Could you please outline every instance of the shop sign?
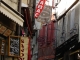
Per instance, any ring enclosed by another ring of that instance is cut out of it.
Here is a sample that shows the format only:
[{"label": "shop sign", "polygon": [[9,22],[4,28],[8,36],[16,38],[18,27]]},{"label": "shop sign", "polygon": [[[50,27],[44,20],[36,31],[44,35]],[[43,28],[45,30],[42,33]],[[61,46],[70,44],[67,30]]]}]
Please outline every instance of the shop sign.
[{"label": "shop sign", "polygon": [[38,18],[36,19],[37,21],[43,23],[41,24],[46,24],[50,22],[52,10],[52,7],[47,5],[45,5],[43,10]]},{"label": "shop sign", "polygon": [[28,41],[29,41],[28,37],[21,37],[21,56],[17,59],[20,60],[27,60],[28,58]]},{"label": "shop sign", "polygon": [[40,0],[36,8],[35,14],[35,18],[38,18],[44,7],[46,0]]},{"label": "shop sign", "polygon": [[20,55],[20,47],[21,41],[20,43],[21,38],[18,36],[9,36],[9,47],[8,51],[9,49],[8,54],[10,56],[19,57]]}]

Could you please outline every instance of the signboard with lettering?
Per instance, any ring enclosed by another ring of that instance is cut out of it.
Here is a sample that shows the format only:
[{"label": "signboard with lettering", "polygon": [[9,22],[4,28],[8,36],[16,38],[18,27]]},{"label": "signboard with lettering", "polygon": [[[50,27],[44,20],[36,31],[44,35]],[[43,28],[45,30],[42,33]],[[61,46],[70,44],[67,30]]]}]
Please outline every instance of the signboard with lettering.
[{"label": "signboard with lettering", "polygon": [[9,52],[9,56],[13,56],[18,57],[20,56],[20,43],[21,45],[20,40],[22,39],[18,36],[9,36],[9,50],[8,54]]},{"label": "signboard with lettering", "polygon": [[0,50],[0,54],[3,55],[5,54],[5,45],[6,47],[5,42],[7,41],[3,40],[2,39],[1,43],[0,47],[1,46]]},{"label": "signboard with lettering", "polygon": [[35,18],[38,18],[40,14],[44,8],[44,7],[46,0],[40,0],[36,8],[35,14]]},{"label": "signboard with lettering", "polygon": [[28,48],[29,38],[27,37],[21,37],[21,56],[17,59],[20,60],[27,60],[28,58]]}]

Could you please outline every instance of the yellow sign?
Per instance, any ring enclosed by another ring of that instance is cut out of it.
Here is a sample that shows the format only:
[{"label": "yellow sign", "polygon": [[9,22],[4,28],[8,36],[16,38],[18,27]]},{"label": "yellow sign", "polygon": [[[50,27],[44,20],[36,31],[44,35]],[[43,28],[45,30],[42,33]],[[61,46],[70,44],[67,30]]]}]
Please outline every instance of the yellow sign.
[{"label": "yellow sign", "polygon": [[21,37],[21,57],[17,60],[27,60],[28,58],[28,46],[29,38],[27,37]]}]

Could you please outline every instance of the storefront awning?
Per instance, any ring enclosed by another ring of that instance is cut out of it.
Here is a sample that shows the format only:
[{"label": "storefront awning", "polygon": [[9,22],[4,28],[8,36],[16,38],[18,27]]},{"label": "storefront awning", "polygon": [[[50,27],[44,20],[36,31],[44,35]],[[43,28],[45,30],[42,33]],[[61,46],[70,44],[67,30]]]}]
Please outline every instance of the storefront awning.
[{"label": "storefront awning", "polygon": [[21,26],[23,26],[23,22],[24,22],[22,18],[11,10],[2,3],[0,3],[0,12],[2,13],[13,21],[17,23]]}]

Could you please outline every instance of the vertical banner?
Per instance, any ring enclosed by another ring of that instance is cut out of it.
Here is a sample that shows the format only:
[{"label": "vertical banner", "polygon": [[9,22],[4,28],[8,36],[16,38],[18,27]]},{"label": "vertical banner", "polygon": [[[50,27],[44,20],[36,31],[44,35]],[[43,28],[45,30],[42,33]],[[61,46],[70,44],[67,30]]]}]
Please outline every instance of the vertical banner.
[{"label": "vertical banner", "polygon": [[46,0],[40,0],[36,8],[35,14],[35,18],[38,18],[44,7]]},{"label": "vertical banner", "polygon": [[29,36],[28,48],[28,60],[31,60],[31,43],[30,45],[31,41],[30,43],[31,38]]},{"label": "vertical banner", "polygon": [[21,37],[21,57],[17,59],[20,60],[27,60],[28,58],[28,48],[29,38],[27,37]]}]

